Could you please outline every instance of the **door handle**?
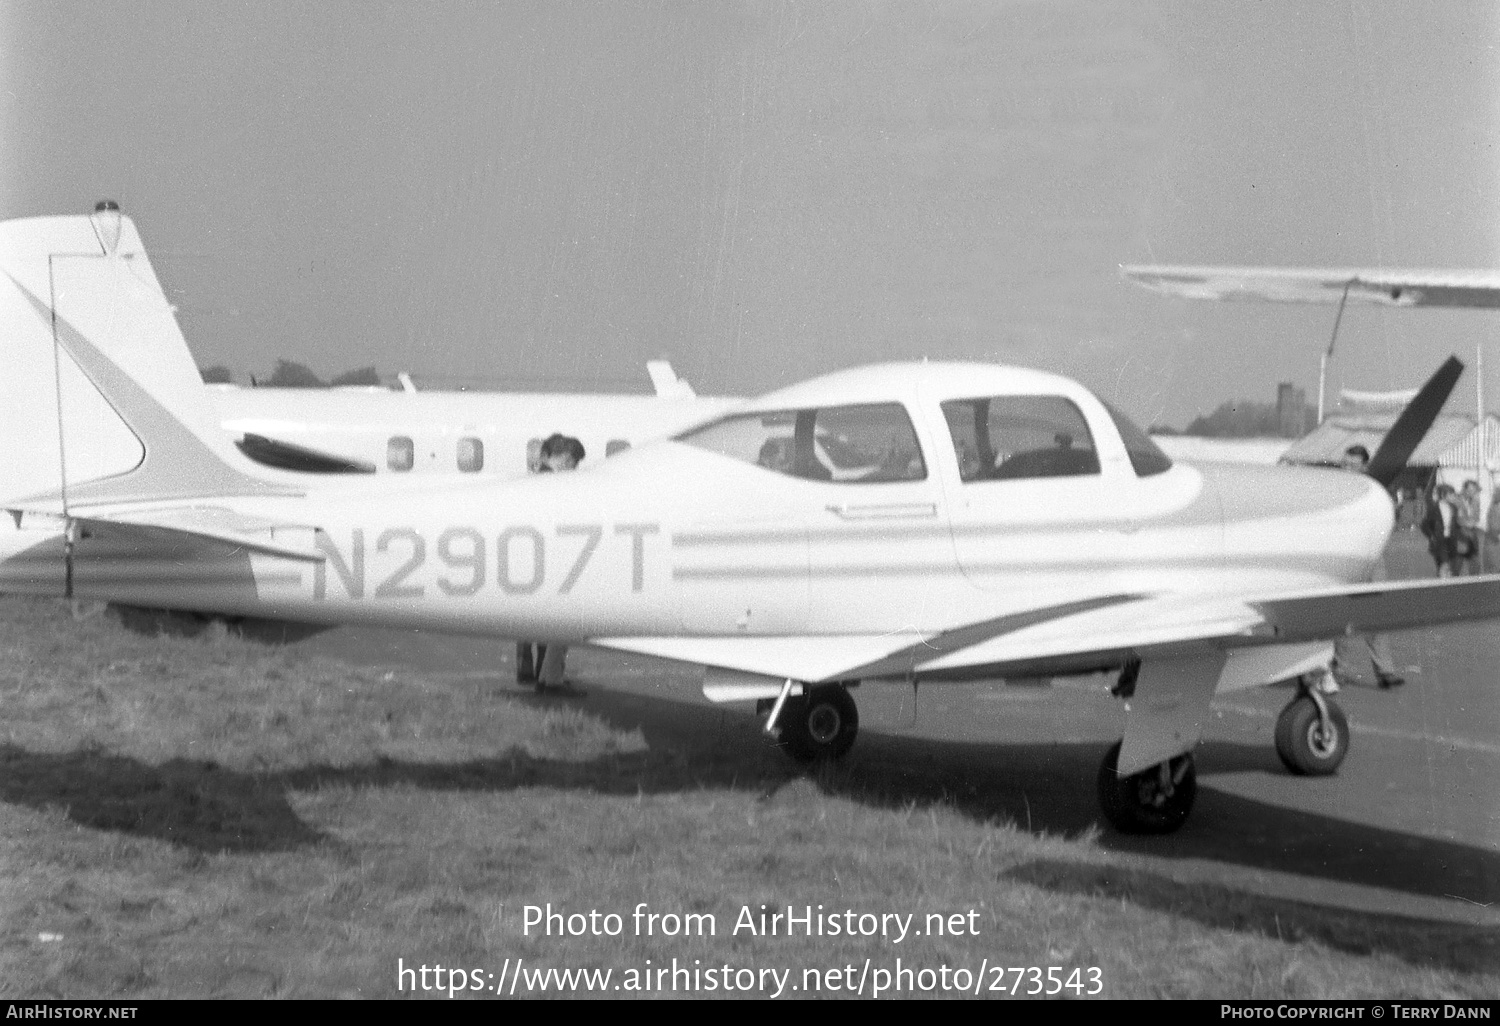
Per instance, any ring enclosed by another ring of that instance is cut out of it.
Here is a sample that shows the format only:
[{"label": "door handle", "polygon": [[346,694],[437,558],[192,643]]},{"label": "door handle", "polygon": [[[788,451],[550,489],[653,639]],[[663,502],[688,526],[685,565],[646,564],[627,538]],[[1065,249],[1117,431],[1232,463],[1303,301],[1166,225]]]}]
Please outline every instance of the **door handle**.
[{"label": "door handle", "polygon": [[933,518],[937,516],[937,508],[935,503],[887,503],[885,504],[831,504],[826,507],[827,511],[844,520],[900,519],[915,518]]}]

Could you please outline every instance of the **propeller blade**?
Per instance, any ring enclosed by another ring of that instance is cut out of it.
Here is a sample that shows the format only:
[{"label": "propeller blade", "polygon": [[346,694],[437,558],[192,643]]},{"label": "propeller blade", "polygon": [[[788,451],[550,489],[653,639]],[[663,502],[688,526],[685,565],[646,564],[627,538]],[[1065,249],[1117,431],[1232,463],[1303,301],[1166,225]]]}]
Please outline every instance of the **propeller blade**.
[{"label": "propeller blade", "polygon": [[1437,417],[1462,373],[1465,364],[1451,355],[1405,408],[1387,434],[1366,468],[1366,473],[1387,488],[1392,484]]}]

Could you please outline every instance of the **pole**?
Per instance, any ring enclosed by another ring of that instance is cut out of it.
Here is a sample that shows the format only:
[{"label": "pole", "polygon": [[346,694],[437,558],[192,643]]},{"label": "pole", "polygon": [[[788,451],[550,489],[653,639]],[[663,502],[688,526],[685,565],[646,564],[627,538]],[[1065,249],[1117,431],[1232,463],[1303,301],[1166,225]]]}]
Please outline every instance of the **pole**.
[{"label": "pole", "polygon": [[1327,365],[1333,354],[1342,317],[1350,290],[1357,279],[1351,278],[1344,286],[1328,346],[1320,361],[1318,409],[1318,425],[1323,423],[1325,412],[1325,394]]},{"label": "pole", "polygon": [[1324,419],[1326,374],[1328,361],[1328,354],[1326,352],[1320,355],[1320,361],[1318,391],[1317,424],[1321,425]]}]

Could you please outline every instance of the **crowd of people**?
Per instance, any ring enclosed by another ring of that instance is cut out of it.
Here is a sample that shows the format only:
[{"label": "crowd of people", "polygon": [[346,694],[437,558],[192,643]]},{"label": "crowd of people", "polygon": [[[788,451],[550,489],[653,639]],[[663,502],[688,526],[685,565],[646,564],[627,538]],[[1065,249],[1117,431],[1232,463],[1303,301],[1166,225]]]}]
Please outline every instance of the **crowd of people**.
[{"label": "crowd of people", "polygon": [[1428,502],[1420,524],[1439,577],[1452,577],[1500,571],[1500,489],[1496,489],[1487,513],[1482,507],[1480,484],[1471,478],[1458,490],[1447,484],[1439,484]]},{"label": "crowd of people", "polygon": [[[1438,484],[1424,504],[1418,522],[1440,578],[1500,572],[1500,488],[1496,488],[1488,511],[1483,510],[1481,485],[1471,478],[1458,490],[1447,484]],[[1336,656],[1323,685],[1323,690],[1338,690],[1338,677],[1357,681],[1354,668],[1368,658],[1379,688],[1399,687],[1404,681],[1390,655],[1389,643],[1383,634],[1373,634],[1358,638],[1342,638],[1336,645]],[[1363,473],[1371,457],[1364,446],[1352,444],[1341,457],[1342,469]],[[1372,581],[1387,579],[1383,559],[1372,570]]]}]

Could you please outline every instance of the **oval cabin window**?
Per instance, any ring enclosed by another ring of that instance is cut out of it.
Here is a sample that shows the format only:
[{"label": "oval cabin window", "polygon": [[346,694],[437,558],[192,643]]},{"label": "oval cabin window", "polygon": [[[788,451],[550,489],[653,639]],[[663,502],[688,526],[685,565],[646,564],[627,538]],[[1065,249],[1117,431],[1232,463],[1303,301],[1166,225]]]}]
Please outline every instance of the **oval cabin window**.
[{"label": "oval cabin window", "polygon": [[483,470],[484,460],[484,451],[482,439],[472,437],[464,437],[459,439],[457,447],[457,465],[460,472],[469,473],[475,473]]},{"label": "oval cabin window", "polygon": [[393,436],[388,440],[387,455],[387,464],[390,471],[405,472],[412,470],[414,463],[414,444],[412,438],[405,436]]}]

